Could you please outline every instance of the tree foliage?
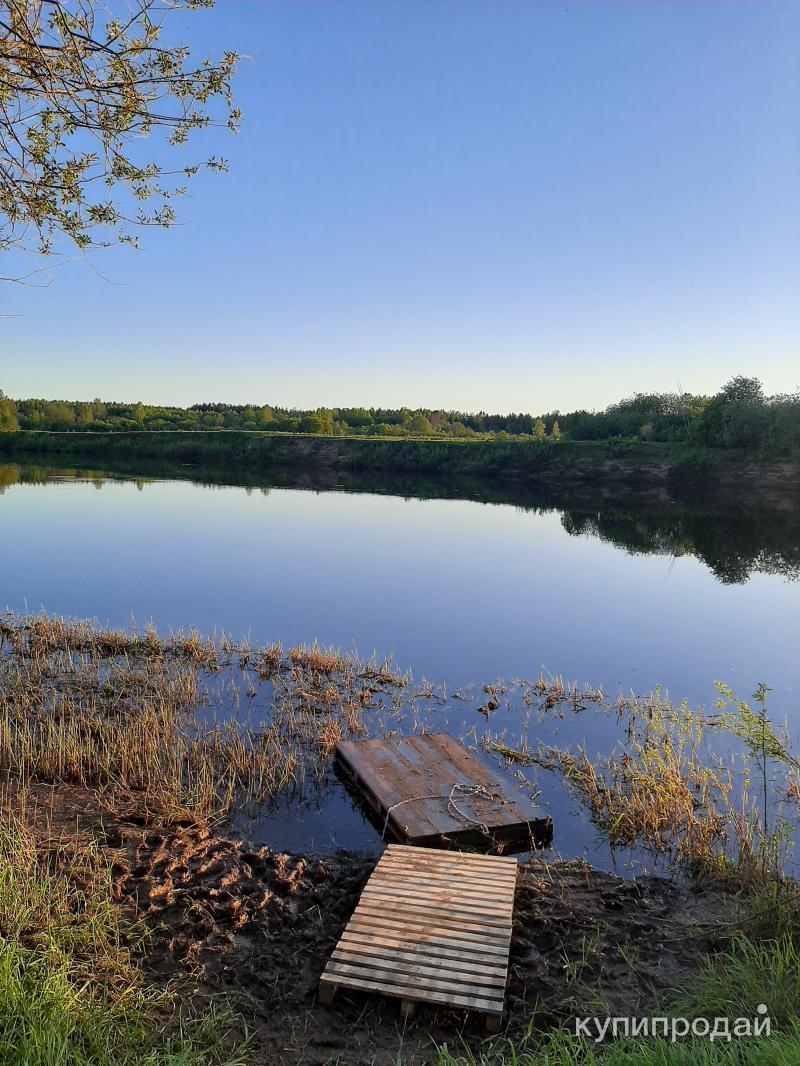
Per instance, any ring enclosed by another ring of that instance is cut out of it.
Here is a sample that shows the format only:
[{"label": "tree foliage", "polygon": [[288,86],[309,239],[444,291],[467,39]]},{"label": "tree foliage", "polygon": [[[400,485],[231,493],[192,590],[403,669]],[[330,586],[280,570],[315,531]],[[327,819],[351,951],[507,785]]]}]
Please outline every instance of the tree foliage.
[{"label": "tree foliage", "polygon": [[10,399],[9,401],[0,390],[0,432],[12,432],[19,429],[19,424],[16,411],[16,406]]},{"label": "tree foliage", "polygon": [[225,160],[215,157],[169,170],[141,152],[148,136],[160,129],[173,147],[185,144],[191,133],[214,122],[236,129],[241,115],[232,100],[231,81],[238,56],[227,51],[217,60],[193,58],[188,48],[164,43],[164,25],[175,12],[211,6],[212,0],[111,0],[108,5],[97,0],[0,0],[0,251],[14,248],[50,254],[65,245],[79,248],[123,242],[135,245],[139,226],[171,226],[175,217],[172,201],[185,190],[186,182],[203,167],[223,171]]},{"label": "tree foliage", "polygon": [[264,431],[326,435],[507,440],[512,438],[540,441],[544,447],[563,439],[680,442],[693,446],[740,449],[771,455],[800,455],[800,394],[766,396],[757,379],[735,378],[711,398],[686,394],[639,394],[613,404],[601,412],[552,412],[544,415],[471,413],[428,409],[343,407],[301,410],[251,403],[241,405],[205,403],[183,408],[96,400],[73,403],[59,400],[27,399],[0,405],[0,428],[83,431],[214,430]]}]

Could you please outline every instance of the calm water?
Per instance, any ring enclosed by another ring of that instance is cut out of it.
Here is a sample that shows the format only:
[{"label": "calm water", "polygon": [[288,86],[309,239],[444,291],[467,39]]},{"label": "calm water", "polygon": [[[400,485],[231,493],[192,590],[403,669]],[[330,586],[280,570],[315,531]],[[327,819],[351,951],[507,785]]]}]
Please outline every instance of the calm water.
[{"label": "calm water", "polygon": [[[669,503],[538,501],[488,503],[475,499],[418,499],[364,492],[203,485],[189,480],[110,479],[0,467],[1,607],[93,618],[116,626],[153,620],[160,629],[185,625],[287,644],[312,641],[393,655],[397,664],[448,688],[535,676],[541,668],[570,680],[641,693],[661,684],[673,698],[709,705],[717,678],[747,697],[760,679],[771,683],[773,719],[800,727],[800,582],[800,519]],[[376,837],[333,781],[318,802],[265,818],[263,831],[271,843],[293,847],[371,847]],[[558,848],[569,855],[599,846],[589,826],[564,809],[553,810]],[[560,726],[561,738],[600,750],[609,744],[608,722],[588,712]],[[442,728],[469,725],[468,711],[450,701],[430,711]],[[513,709],[493,718],[492,728],[519,737],[520,715]],[[543,806],[566,802],[541,781]]]}]

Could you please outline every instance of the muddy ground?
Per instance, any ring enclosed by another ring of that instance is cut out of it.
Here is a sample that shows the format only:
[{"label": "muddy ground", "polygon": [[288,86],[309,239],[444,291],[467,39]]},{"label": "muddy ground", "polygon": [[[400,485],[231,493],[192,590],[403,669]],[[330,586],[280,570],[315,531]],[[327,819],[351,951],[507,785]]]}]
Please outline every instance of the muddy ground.
[{"label": "muddy ground", "polygon": [[[316,1003],[318,978],[378,857],[341,853],[325,858],[273,853],[265,847],[253,848],[223,830],[190,823],[168,824],[133,800],[68,788],[33,785],[7,800],[37,826],[44,846],[56,856],[64,839],[79,833],[99,840],[111,860],[115,895],[127,913],[145,921],[150,931],[144,963],[152,981],[181,981],[197,1003],[224,991],[232,994],[253,1035],[253,1061],[268,1064],[397,1064],[400,1053],[404,1066],[435,1062],[435,1045],[476,1046],[487,1037],[481,1019],[458,1011],[421,1009],[412,1020],[402,1020],[396,1002],[340,991],[330,1008]],[[521,864],[518,878],[505,1023],[510,1036],[526,1028],[535,1010],[539,1023],[574,1027],[574,1017],[597,1013],[598,988],[613,1014],[631,1015],[683,983],[698,954],[713,950],[731,902],[713,891],[697,892],[681,881],[650,877],[626,881],[577,861],[550,863],[537,860]]]}]

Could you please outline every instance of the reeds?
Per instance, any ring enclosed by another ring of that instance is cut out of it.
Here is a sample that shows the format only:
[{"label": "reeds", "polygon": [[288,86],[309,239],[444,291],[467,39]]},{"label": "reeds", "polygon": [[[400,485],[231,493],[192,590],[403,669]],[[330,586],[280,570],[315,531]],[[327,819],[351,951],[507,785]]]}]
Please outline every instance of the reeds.
[{"label": "reeds", "polygon": [[[364,732],[366,710],[386,692],[406,686],[407,678],[383,664],[311,645],[292,648],[284,655],[280,643],[257,648],[222,637],[205,640],[191,629],[160,638],[151,626],[142,633],[103,629],[89,622],[41,616],[25,618],[5,615],[0,621],[0,770],[53,782],[64,781],[145,794],[148,803],[168,812],[187,811],[198,816],[223,813],[236,803],[260,803],[309,773],[316,777],[327,771],[332,746],[343,737]],[[237,711],[244,688],[250,710],[243,721]],[[252,708],[258,706],[263,718],[254,721]]]},{"label": "reeds", "polygon": [[572,751],[551,747],[538,751],[530,760],[549,768],[559,770],[589,808],[593,821],[615,845],[642,845],[654,852],[667,852],[702,872],[721,874],[731,865],[741,874],[758,870],[757,854],[764,852],[764,829],[757,804],[750,794],[751,771],[745,754],[726,762],[708,753],[709,722],[683,704],[675,708],[656,693],[647,701],[637,701],[628,724],[627,737],[619,752],[608,759],[591,759],[583,749]]}]

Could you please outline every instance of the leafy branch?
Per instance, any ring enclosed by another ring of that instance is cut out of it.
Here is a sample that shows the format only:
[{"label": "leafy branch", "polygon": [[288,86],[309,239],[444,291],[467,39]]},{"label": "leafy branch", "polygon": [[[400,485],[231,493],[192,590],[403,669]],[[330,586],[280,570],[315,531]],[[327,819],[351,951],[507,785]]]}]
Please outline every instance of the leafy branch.
[{"label": "leafy branch", "polygon": [[165,45],[161,39],[166,20],[176,12],[212,6],[212,0],[131,0],[120,18],[98,0],[0,0],[0,251],[15,249],[51,255],[61,237],[80,250],[117,243],[136,245],[138,228],[152,226],[170,227],[176,220],[172,200],[186,191],[186,183],[202,169],[225,171],[228,164],[217,156],[169,171],[156,162],[136,159],[135,146],[160,128],[171,146],[185,145],[193,131],[217,124],[236,132],[241,115],[233,100],[231,82],[239,56],[228,50],[217,60],[193,60],[188,47]]}]

